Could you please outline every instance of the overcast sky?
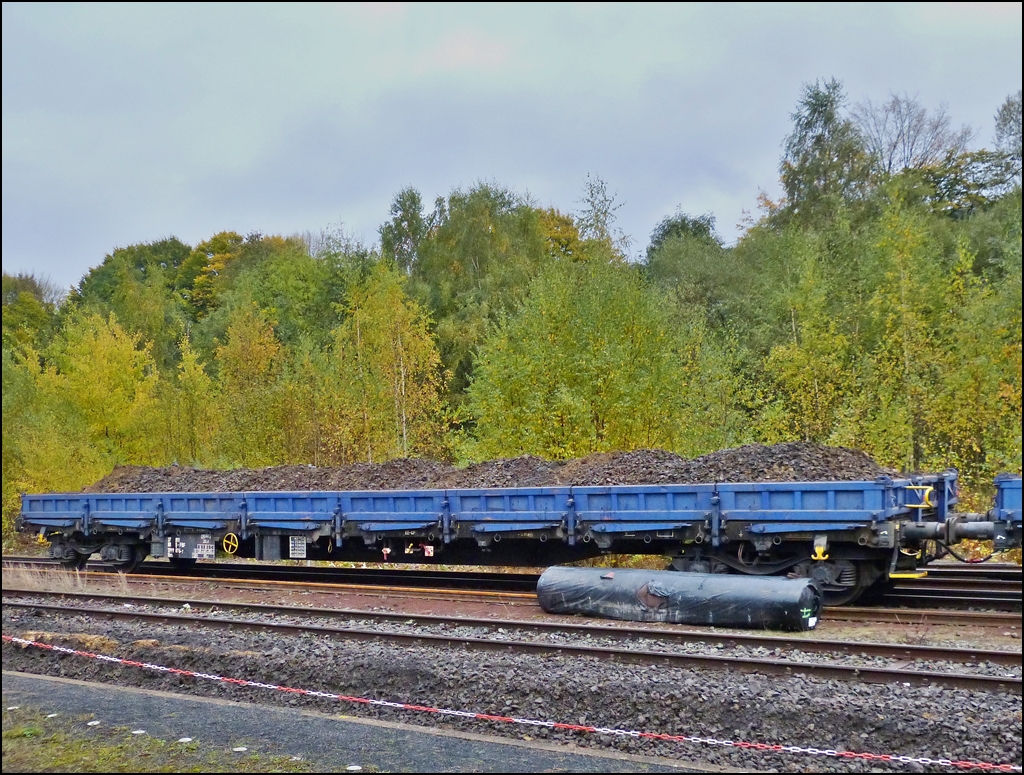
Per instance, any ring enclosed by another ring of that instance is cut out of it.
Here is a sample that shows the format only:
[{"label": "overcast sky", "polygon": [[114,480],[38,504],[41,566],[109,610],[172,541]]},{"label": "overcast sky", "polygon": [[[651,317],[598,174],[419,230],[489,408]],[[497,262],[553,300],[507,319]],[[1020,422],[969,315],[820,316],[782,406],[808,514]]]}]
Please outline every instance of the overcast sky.
[{"label": "overcast sky", "polygon": [[618,223],[641,253],[656,222],[680,207],[691,214],[714,213],[725,240],[734,241],[743,211],[755,210],[759,188],[776,195],[779,152],[803,84],[833,76],[843,81],[851,102],[906,92],[931,109],[945,102],[955,123],[975,128],[979,145],[991,145],[995,111],[1022,83],[1022,4],[832,5],[388,5],[50,5],[3,3],[3,270],[41,273],[67,287],[115,247],[174,235],[192,245],[221,230],[292,234],[343,222],[347,231],[371,244],[397,190],[412,184],[427,201],[483,179],[531,194],[537,204],[575,212],[587,173],[601,176],[623,204]]}]

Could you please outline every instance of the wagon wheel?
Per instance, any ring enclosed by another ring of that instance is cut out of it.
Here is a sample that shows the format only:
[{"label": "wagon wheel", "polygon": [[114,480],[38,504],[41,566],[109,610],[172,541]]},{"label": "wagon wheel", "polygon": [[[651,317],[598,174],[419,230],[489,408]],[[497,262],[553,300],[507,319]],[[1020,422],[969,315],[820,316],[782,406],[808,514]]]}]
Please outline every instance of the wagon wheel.
[{"label": "wagon wheel", "polygon": [[865,592],[865,587],[861,586],[854,586],[840,590],[829,590],[827,589],[823,591],[823,605],[833,607],[847,605],[857,600]]},{"label": "wagon wheel", "polygon": [[895,580],[889,579],[887,575],[883,575],[871,584],[864,588],[864,593],[861,599],[864,603],[873,604],[880,603],[885,596],[895,587]]},{"label": "wagon wheel", "polygon": [[130,554],[129,559],[105,562],[105,569],[123,574],[128,574],[134,572],[144,559],[146,555],[138,550],[140,549],[135,546],[129,546]]},{"label": "wagon wheel", "polygon": [[804,561],[793,567],[790,576],[808,578],[817,581],[822,591],[823,605],[831,607],[847,605],[855,601],[864,593],[866,586],[863,582],[864,574],[859,562],[842,560],[835,562],[826,560],[818,562]]},{"label": "wagon wheel", "polygon": [[72,558],[66,558],[59,560],[62,567],[68,570],[79,571],[83,570],[86,566],[91,555],[81,554],[76,552]]}]

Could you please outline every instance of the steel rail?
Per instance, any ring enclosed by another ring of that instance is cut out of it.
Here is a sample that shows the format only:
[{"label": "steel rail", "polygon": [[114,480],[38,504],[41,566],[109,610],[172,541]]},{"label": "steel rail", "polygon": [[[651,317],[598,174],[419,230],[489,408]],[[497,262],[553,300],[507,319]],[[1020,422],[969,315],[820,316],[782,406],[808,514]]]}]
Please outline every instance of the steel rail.
[{"label": "steel rail", "polygon": [[[425,633],[400,633],[352,628],[245,621],[234,619],[139,611],[84,608],[74,608],[74,613],[119,620],[140,620],[162,623],[298,635],[308,634],[363,641],[386,641],[408,646],[413,645],[526,653],[539,656],[550,655],[598,658],[616,662],[688,668],[731,668],[743,671],[788,676],[812,676],[820,678],[871,683],[902,683],[1022,694],[1022,678],[918,670],[903,668],[885,668],[788,661],[779,659],[672,653],[633,648],[620,649],[595,646],[541,643],[533,641],[511,641],[467,636],[437,635]],[[40,603],[18,603],[3,601],[4,606],[67,615],[68,608]]]},{"label": "steel rail", "polygon": [[84,600],[122,604],[218,609],[260,614],[310,617],[358,619],[388,622],[496,628],[536,634],[567,633],[587,637],[608,637],[688,644],[699,643],[736,647],[795,650],[811,653],[838,653],[895,659],[944,661],[964,663],[988,662],[1008,666],[1021,665],[1021,651],[986,650],[906,644],[848,641],[760,634],[725,634],[713,629],[695,631],[663,626],[638,627],[627,624],[579,624],[561,621],[535,621],[370,611],[358,609],[300,607],[287,605],[177,598],[152,597],[85,592],[39,591],[27,589],[3,588],[3,597],[16,596]]},{"label": "steel rail", "polygon": [[213,578],[247,576],[261,577],[266,580],[313,581],[319,583],[365,583],[369,580],[378,585],[397,584],[404,586],[435,587],[442,585],[448,589],[462,589],[510,592],[534,592],[540,575],[527,573],[496,573],[473,571],[431,571],[395,568],[373,569],[295,566],[258,565],[239,563],[203,563],[184,569],[178,569],[168,563],[150,562],[141,565],[138,571],[155,575],[180,576],[202,575]]},{"label": "steel rail", "polygon": [[[353,580],[364,583],[371,578],[375,584],[400,584],[404,586],[433,587],[443,583],[447,589],[465,588],[473,590],[533,592],[540,577],[535,573],[508,573],[469,571],[442,571],[394,568],[389,569],[275,565],[254,563],[206,562],[179,568],[168,562],[151,561],[142,563],[132,575],[156,575],[177,578],[189,578],[202,575],[207,578],[237,578],[242,576],[261,577],[265,580],[310,581],[314,583],[342,583]],[[52,567],[60,567],[59,561],[48,558],[3,557],[4,563]],[[109,571],[103,562],[89,562],[88,570]]]},{"label": "steel rail", "polygon": [[927,571],[929,579],[942,579],[964,577],[983,579],[1003,580],[1020,582],[1022,578],[1022,566],[1012,563],[997,563],[990,562],[983,564],[954,564],[948,563],[927,565],[923,569]]},{"label": "steel rail", "polygon": [[[215,562],[181,568],[164,561],[149,561],[140,566],[146,570],[157,571],[171,575],[187,575],[190,570],[201,568],[207,573],[259,572],[271,575],[327,575],[334,577],[377,575],[381,576],[400,575],[427,578],[443,578],[451,583],[504,582],[520,586],[535,585],[539,575],[532,572],[446,571],[440,570],[406,569],[397,564],[392,569],[364,569],[339,567],[275,565],[256,563]],[[897,587],[921,587],[953,582],[969,586],[989,586],[994,589],[1004,588],[1008,585],[1020,585],[1022,581],[1021,567],[1009,564],[979,566],[961,565],[946,567],[927,566],[923,569],[928,575],[920,579],[900,579],[895,581]],[[2,559],[6,563],[58,565],[60,561],[43,557],[7,556]],[[100,562],[90,562],[98,570],[105,566]]]},{"label": "steel rail", "polygon": [[[532,572],[447,571],[439,570],[406,569],[397,564],[394,568],[374,569],[316,566],[292,566],[249,563],[215,562],[181,568],[164,561],[151,561],[142,564],[139,570],[175,576],[187,576],[200,569],[207,575],[221,575],[235,573],[258,573],[276,577],[301,575],[309,577],[321,575],[334,579],[352,577],[399,578],[423,580],[432,583],[436,580],[444,580],[449,587],[470,586],[483,582],[495,589],[504,584],[509,591],[523,591],[534,588],[540,575]],[[939,587],[944,591],[954,588],[979,587],[996,591],[1021,589],[1022,575],[1019,565],[1001,564],[997,566],[974,566],[968,565],[945,567],[928,566],[924,569],[928,575],[920,579],[899,579],[894,582],[896,588],[910,588],[921,589]],[[58,565],[59,561],[48,558],[9,556],[3,558],[5,563],[45,565]],[[103,570],[104,564],[100,562],[89,562],[93,568]]]},{"label": "steel rail", "polygon": [[[192,586],[211,583],[239,589],[259,589],[309,590],[330,593],[356,592],[375,595],[392,594],[430,600],[455,600],[471,602],[508,602],[518,605],[523,603],[536,605],[536,594],[480,590],[440,589],[425,587],[382,586],[378,584],[347,584],[341,583],[275,580],[264,580],[248,578],[214,577],[194,575],[181,576],[160,574],[156,575],[134,573],[120,576],[130,582],[157,582],[167,584],[187,584]],[[109,581],[117,577],[106,571],[74,571],[77,577],[88,580]],[[51,565],[44,572],[54,572]]]},{"label": "steel rail", "polygon": [[1022,590],[1021,579],[1016,581],[984,578],[935,578],[928,577],[918,580],[898,580],[894,587],[895,590],[924,591],[929,593],[942,592],[969,592],[973,594],[989,594],[1010,597],[1015,596],[1020,597]]},{"label": "steel rail", "polygon": [[1016,598],[983,594],[958,594],[954,591],[917,591],[910,589],[895,589],[879,597],[879,602],[891,607],[923,608],[940,606],[954,610],[961,610],[974,607],[1007,612],[1022,612],[1022,603],[1019,591]]},{"label": "steel rail", "polygon": [[889,623],[912,625],[950,625],[975,627],[1022,628],[1022,614],[997,611],[968,611],[937,609],[912,608],[895,608],[842,606],[823,608],[823,619],[841,621]]}]

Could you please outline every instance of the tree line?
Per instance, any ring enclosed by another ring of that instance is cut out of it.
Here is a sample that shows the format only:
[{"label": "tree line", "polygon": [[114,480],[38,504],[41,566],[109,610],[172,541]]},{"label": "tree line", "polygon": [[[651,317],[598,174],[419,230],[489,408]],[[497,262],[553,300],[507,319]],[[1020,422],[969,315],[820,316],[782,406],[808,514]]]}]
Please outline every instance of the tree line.
[{"label": "tree line", "polygon": [[946,109],[928,110],[906,94],[849,107],[839,81],[805,85],[780,160],[781,199],[762,197],[735,246],[724,245],[712,214],[670,213],[656,226],[642,256],[628,257],[629,240],[615,225],[616,200],[600,177],[588,177],[577,212],[540,207],[527,196],[490,181],[453,191],[428,206],[414,187],[398,192],[373,247],[351,239],[340,226],[290,237],[224,231],[193,247],[173,237],[114,249],[66,295],[36,275],[3,275],[3,535],[8,536],[20,491],[75,490],[123,464],[208,466],[331,465],[418,455],[464,462],[530,453],[558,460],[603,451],[658,447],[691,456],[754,441],[806,440],[862,448],[884,463],[908,470],[959,468],[968,487],[979,488],[999,470],[1021,471],[1021,92],[1009,96],[997,113],[992,148],[972,149],[972,130],[954,127]]}]

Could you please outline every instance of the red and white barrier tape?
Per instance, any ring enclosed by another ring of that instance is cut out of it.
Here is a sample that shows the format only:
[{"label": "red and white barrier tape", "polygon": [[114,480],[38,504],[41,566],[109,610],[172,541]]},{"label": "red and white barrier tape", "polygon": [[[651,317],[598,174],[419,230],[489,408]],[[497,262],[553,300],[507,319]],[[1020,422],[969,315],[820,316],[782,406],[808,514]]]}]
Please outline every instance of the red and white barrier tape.
[{"label": "red and white barrier tape", "polygon": [[772,752],[824,756],[845,759],[919,764],[999,772],[1022,772],[1022,766],[962,760],[941,759],[860,752],[726,740],[696,736],[676,735],[555,722],[471,712],[398,702],[393,702],[276,685],[179,669],[67,648],[2,634],[3,641],[18,644],[24,647],[32,646],[61,653],[80,656],[116,664],[212,681],[346,702],[494,722],[500,722],[552,729],[675,742],[682,742]]}]

